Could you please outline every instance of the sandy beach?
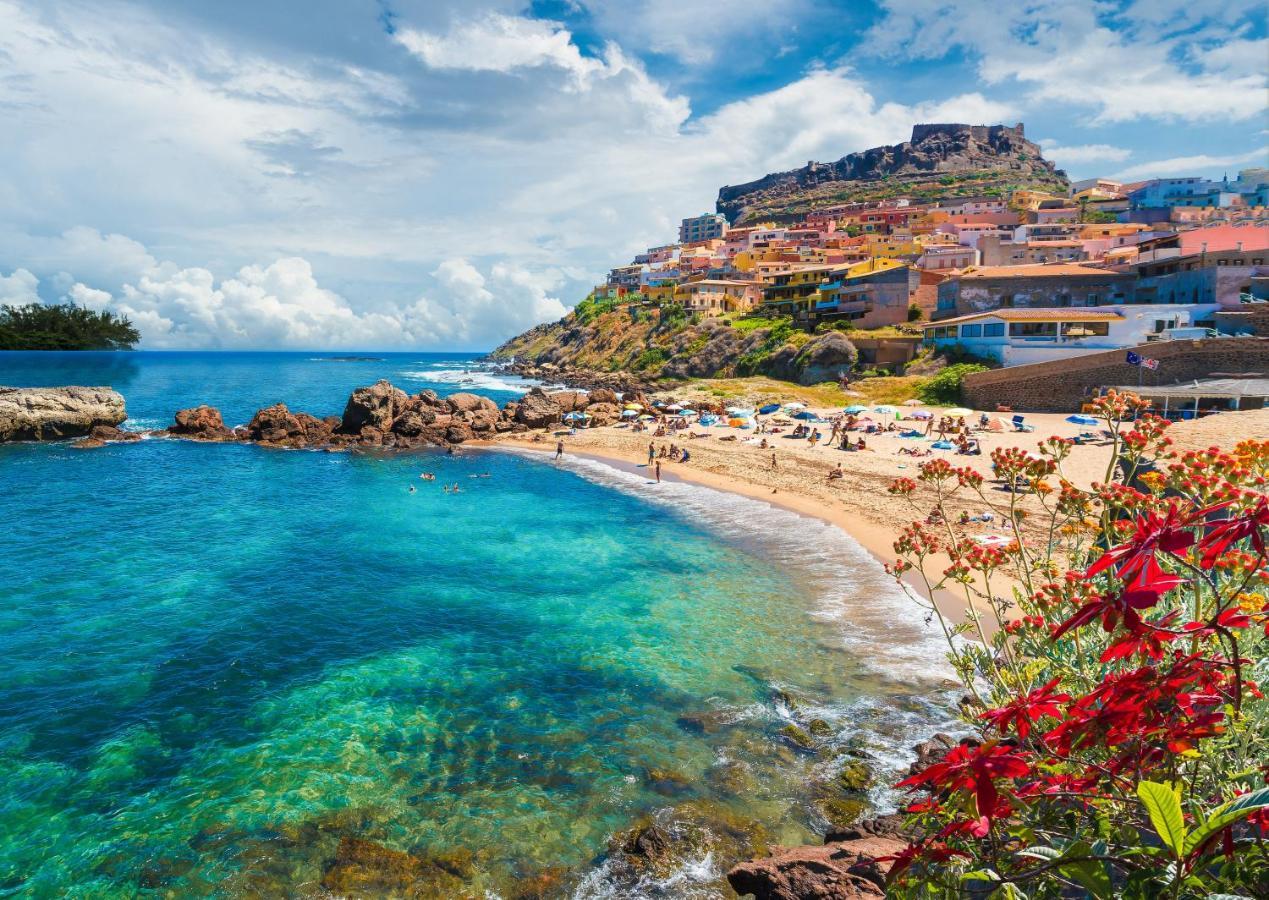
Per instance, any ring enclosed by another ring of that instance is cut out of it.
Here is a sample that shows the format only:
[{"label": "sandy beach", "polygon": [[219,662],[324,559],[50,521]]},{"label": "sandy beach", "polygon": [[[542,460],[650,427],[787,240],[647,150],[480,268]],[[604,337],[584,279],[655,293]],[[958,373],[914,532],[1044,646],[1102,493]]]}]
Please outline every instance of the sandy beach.
[{"label": "sandy beach", "polygon": [[[894,560],[893,540],[916,516],[909,505],[887,493],[892,481],[899,476],[916,477],[920,463],[939,456],[955,465],[969,465],[990,477],[990,455],[995,448],[1014,447],[1034,452],[1038,442],[1051,436],[1071,438],[1096,429],[1067,423],[1063,414],[1027,414],[1024,419],[1034,432],[973,432],[982,449],[982,455],[967,456],[936,449],[932,457],[916,458],[900,453],[901,448],[928,448],[934,438],[901,438],[897,432],[864,435],[869,450],[848,452],[823,443],[813,447],[804,439],[788,438],[792,426],[779,433],[762,435],[731,428],[694,428],[710,437],[692,439],[684,431],[673,437],[653,437],[653,431],[637,432],[627,425],[503,435],[497,442],[552,453],[557,440],[563,440],[566,453],[593,458],[653,475],[647,468],[648,444],[668,447],[672,442],[691,452],[687,464],[661,459],[663,480],[678,479],[747,496],[831,523],[846,532],[881,561]],[[1218,415],[1175,425],[1168,431],[1179,451],[1215,446],[1228,449],[1247,437],[1269,434],[1269,410]],[[1072,483],[1085,488],[1105,478],[1112,451],[1109,441],[1075,446],[1062,471]],[[957,621],[964,613],[964,601],[950,593],[934,597],[940,608]],[[971,494],[948,504],[956,516],[963,510],[973,517],[985,511]],[[1008,535],[1008,530],[998,521],[970,526],[984,535]],[[1021,494],[1017,499],[1024,509],[1036,503],[1033,497]],[[844,476],[830,481],[827,474],[840,463]],[[926,513],[933,500],[928,494],[919,508]],[[925,428],[922,421],[904,421],[903,426]],[[826,419],[838,410],[816,409]],[[874,413],[872,420],[884,423],[890,420]],[[1008,591],[1008,581],[996,585],[997,590]],[[825,437],[832,426],[820,425]],[[759,449],[764,437],[770,447]],[[1002,504],[1009,494],[1001,491]]]}]

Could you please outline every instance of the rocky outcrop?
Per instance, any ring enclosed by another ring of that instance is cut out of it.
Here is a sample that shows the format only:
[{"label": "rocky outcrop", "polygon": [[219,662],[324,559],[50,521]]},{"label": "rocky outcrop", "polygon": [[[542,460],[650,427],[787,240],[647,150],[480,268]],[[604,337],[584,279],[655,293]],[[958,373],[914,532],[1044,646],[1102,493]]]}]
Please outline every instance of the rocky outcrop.
[{"label": "rocky outcrop", "polygon": [[0,387],[0,442],[57,440],[87,436],[97,426],[117,426],[127,418],[124,397],[108,387],[72,387],[31,388]]},{"label": "rocky outcrop", "polygon": [[740,895],[752,895],[758,900],[849,900],[884,897],[884,877],[889,867],[887,863],[877,863],[877,858],[894,854],[906,847],[906,842],[897,838],[866,835],[857,839],[827,844],[786,849],[777,847],[768,857],[742,863],[729,871],[727,877],[732,888]]},{"label": "rocky outcrop", "polygon": [[540,388],[534,387],[516,405],[514,415],[517,422],[529,428],[540,428],[559,422],[564,411],[562,407],[553,398]]},{"label": "rocky outcrop", "polygon": [[363,428],[370,427],[385,432],[389,431],[395,417],[405,411],[409,399],[405,392],[395,387],[385,380],[380,380],[375,385],[355,389],[346,404],[339,429],[341,433],[351,435],[359,434]]},{"label": "rocky outcrop", "polygon": [[168,433],[196,440],[219,441],[229,441],[235,438],[233,431],[226,426],[219,410],[208,405],[201,405],[193,408],[180,410],[175,415],[175,423],[168,428]]},{"label": "rocky outcrop", "polygon": [[842,373],[851,371],[858,358],[858,350],[842,332],[831,331],[818,336],[800,348],[788,346],[775,353],[769,365],[770,374],[774,377],[804,385],[812,385],[830,381],[837,381]]},{"label": "rocky outcrop", "polygon": [[793,218],[814,208],[857,200],[885,199],[877,191],[892,188],[894,196],[911,193],[951,196],[978,194],[992,188],[1032,186],[1049,190],[1064,190],[1068,184],[1065,174],[1043,159],[1042,148],[1025,137],[1023,125],[915,124],[910,141],[852,153],[832,163],[811,162],[799,169],[769,174],[752,182],[720,188],[715,208],[733,223],[755,221],[767,218]]}]

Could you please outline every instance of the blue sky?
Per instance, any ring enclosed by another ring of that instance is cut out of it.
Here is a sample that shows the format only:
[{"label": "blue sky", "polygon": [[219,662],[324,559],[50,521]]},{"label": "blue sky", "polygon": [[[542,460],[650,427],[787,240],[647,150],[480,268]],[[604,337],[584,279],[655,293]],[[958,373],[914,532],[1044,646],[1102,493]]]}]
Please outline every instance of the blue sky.
[{"label": "blue sky", "polygon": [[814,0],[699,2],[692,0],[306,0],[0,0],[0,112],[8,126],[0,148],[0,302],[68,300],[125,313],[138,324],[146,347],[485,348],[534,323],[558,317],[612,266],[644,246],[672,239],[677,218],[709,209],[720,185],[906,138],[919,121],[1022,122],[1072,176],[1218,175],[1269,162],[1266,80],[1269,48],[1263,0],[1021,0],[1015,3],[927,0],[837,3]]}]

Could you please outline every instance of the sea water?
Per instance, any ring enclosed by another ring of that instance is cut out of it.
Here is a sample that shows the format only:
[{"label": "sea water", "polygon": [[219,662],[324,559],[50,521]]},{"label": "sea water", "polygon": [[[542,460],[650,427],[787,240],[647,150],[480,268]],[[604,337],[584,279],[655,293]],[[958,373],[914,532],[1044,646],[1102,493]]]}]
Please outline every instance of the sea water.
[{"label": "sea water", "polygon": [[[653,879],[621,880],[604,859],[611,837],[649,817],[677,810],[747,828],[773,842],[815,841],[825,826],[812,787],[836,765],[831,756],[795,752],[778,733],[792,716],[821,718],[885,779],[905,765],[904,747],[946,722],[950,700],[937,637],[860,546],[828,525],[750,500],[579,460],[497,451],[375,456],[152,440],[82,452],[65,444],[0,446],[0,895],[125,897],[148,891],[175,896],[315,896],[341,838],[353,836],[424,857],[470,852],[466,881],[474,896],[511,896],[519,880],[564,867],[558,885],[573,896],[726,896],[719,878],[730,860],[709,852]],[[0,354],[0,384],[109,383],[125,393],[134,422],[163,424],[176,408],[207,401],[240,423],[257,407],[280,401],[317,414],[337,413],[351,388],[385,377],[408,389],[476,389],[502,402],[525,389],[463,356],[418,354],[338,361],[312,354]]]}]

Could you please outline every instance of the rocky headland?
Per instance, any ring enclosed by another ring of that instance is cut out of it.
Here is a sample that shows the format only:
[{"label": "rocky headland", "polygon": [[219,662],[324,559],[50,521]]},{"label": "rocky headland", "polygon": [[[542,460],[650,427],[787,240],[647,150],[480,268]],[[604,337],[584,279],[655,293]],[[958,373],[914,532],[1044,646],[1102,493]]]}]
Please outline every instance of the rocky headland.
[{"label": "rocky headland", "polygon": [[[108,387],[63,387],[36,387],[32,388],[0,387],[0,443],[12,441],[49,441],[88,436],[96,429],[116,429],[127,418],[124,397]],[[102,434],[114,433],[102,430]]]},{"label": "rocky headland", "polygon": [[1063,192],[1070,185],[1064,173],[1042,157],[1042,148],[1026,138],[1023,126],[954,124],[914,124],[911,140],[852,153],[830,163],[810,162],[802,168],[769,174],[746,184],[724,186],[719,191],[716,209],[736,225],[768,220],[790,221],[822,207],[902,196],[922,201],[988,194],[998,195],[1018,187]]}]

